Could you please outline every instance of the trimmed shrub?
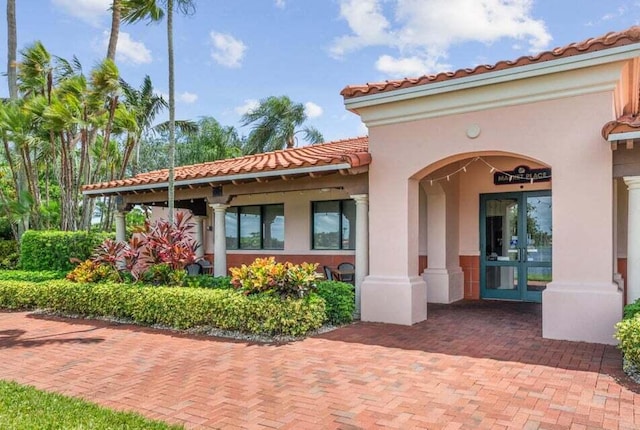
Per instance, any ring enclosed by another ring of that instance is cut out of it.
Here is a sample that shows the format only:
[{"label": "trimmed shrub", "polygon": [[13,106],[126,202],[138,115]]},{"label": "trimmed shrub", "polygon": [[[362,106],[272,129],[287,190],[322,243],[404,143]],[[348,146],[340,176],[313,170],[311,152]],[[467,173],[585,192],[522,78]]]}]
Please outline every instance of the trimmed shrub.
[{"label": "trimmed shrub", "polygon": [[206,326],[259,334],[300,336],[320,327],[325,319],[325,301],[314,294],[301,299],[288,298],[284,300],[277,296],[265,294],[247,296],[233,289],[219,289],[152,287],[123,284],[98,284],[76,283],[65,280],[57,280],[39,283],[23,281],[0,281],[0,308],[11,309],[44,309],[65,314],[74,314],[88,317],[105,316],[131,319],[135,322],[148,325],[158,324],[179,329]]},{"label": "trimmed shrub", "polygon": [[71,259],[84,261],[90,257],[96,247],[107,238],[113,237],[113,234],[105,233],[71,232],[57,231],[38,231],[30,230],[23,234],[21,243],[20,266],[23,270],[55,270],[68,271],[74,268]]},{"label": "trimmed shrub", "polygon": [[18,243],[14,240],[0,240],[0,269],[16,269],[18,264],[19,258],[19,254]]},{"label": "trimmed shrub", "polygon": [[62,271],[35,271],[13,270],[0,270],[0,280],[5,281],[25,281],[40,282],[65,278],[66,272]]},{"label": "trimmed shrub", "polygon": [[619,347],[622,351],[626,360],[633,366],[638,369],[640,369],[640,314],[636,314],[632,317],[624,319],[616,325],[616,329],[615,338],[620,341]]},{"label": "trimmed shrub", "polygon": [[220,276],[200,275],[195,276],[187,276],[184,280],[182,286],[187,287],[201,288],[220,289],[230,289],[234,287],[231,284],[231,278],[227,276]]},{"label": "trimmed shrub", "polygon": [[355,309],[355,290],[353,285],[346,283],[334,281],[322,281],[317,284],[316,294],[323,298],[326,304],[326,321],[334,325],[348,324],[352,322]]}]

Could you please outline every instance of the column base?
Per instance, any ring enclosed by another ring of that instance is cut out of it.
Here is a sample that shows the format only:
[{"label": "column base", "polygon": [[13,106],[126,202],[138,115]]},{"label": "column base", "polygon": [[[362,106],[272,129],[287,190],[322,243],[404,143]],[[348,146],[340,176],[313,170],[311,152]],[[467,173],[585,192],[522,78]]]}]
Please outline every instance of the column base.
[{"label": "column base", "polygon": [[613,337],[615,324],[621,320],[622,316],[623,296],[616,283],[592,284],[561,282],[550,282],[542,294],[542,332],[544,338],[611,344],[617,343]]},{"label": "column base", "polygon": [[383,277],[367,276],[362,284],[361,289],[361,320],[365,321],[409,325],[426,320],[427,316],[427,292],[426,285],[423,279],[419,277]]},{"label": "column base", "polygon": [[427,299],[429,303],[436,303],[449,304],[464,298],[464,274],[460,267],[454,268],[427,268],[423,273],[422,277],[425,281],[427,286]]}]

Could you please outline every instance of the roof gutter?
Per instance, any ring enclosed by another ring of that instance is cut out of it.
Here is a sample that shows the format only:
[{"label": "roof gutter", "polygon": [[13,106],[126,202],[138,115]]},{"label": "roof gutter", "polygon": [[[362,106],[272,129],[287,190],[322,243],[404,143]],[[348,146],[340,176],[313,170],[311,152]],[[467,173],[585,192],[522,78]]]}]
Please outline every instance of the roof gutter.
[{"label": "roof gutter", "polygon": [[[273,177],[284,175],[289,175],[306,174],[331,171],[336,171],[344,169],[350,169],[352,166],[348,163],[343,163],[339,164],[333,164],[290,169],[282,170],[217,176],[175,181],[173,185],[177,187],[182,186],[209,184],[239,180],[260,178]],[[110,188],[105,188],[85,190],[81,193],[86,196],[94,196],[106,194],[110,194],[125,193],[139,191],[148,191],[154,189],[159,189],[168,188],[168,182],[161,182],[157,183],[125,186]]]},{"label": "roof gutter", "polygon": [[615,133],[609,134],[607,140],[610,142],[625,140],[634,139],[639,139],[640,137],[640,131],[635,131],[633,132],[629,132]]},{"label": "roof gutter", "polygon": [[506,69],[426,84],[355,97],[345,99],[344,103],[347,109],[355,111],[360,108],[395,102],[473,88],[482,86],[502,83],[549,74],[631,59],[640,55],[640,43],[636,43],[628,45],[565,57],[543,62],[514,67]]}]

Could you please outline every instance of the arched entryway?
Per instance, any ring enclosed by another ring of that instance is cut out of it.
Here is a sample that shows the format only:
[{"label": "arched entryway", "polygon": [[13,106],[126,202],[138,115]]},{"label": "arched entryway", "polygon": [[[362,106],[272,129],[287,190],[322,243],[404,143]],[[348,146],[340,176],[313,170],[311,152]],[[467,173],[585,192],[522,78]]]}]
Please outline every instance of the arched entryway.
[{"label": "arched entryway", "polygon": [[413,176],[420,179],[419,199],[419,258],[426,266],[421,274],[427,285],[427,301],[431,303],[451,303],[461,299],[491,299],[541,302],[543,290],[552,279],[552,216],[551,167],[541,161],[517,154],[500,152],[479,152],[459,155],[433,163]]}]

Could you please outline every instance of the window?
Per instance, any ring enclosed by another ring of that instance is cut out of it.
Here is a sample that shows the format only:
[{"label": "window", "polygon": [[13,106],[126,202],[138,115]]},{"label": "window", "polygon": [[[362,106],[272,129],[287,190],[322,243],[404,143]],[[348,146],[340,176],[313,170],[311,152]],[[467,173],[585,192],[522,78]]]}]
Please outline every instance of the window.
[{"label": "window", "polygon": [[340,200],[338,201],[324,201],[312,202],[312,249],[322,250],[329,249],[355,249],[355,229],[356,215],[355,202],[352,200]]},{"label": "window", "polygon": [[227,249],[284,249],[284,204],[276,204],[274,205],[263,205],[234,207],[228,209],[225,216],[226,242]]}]

